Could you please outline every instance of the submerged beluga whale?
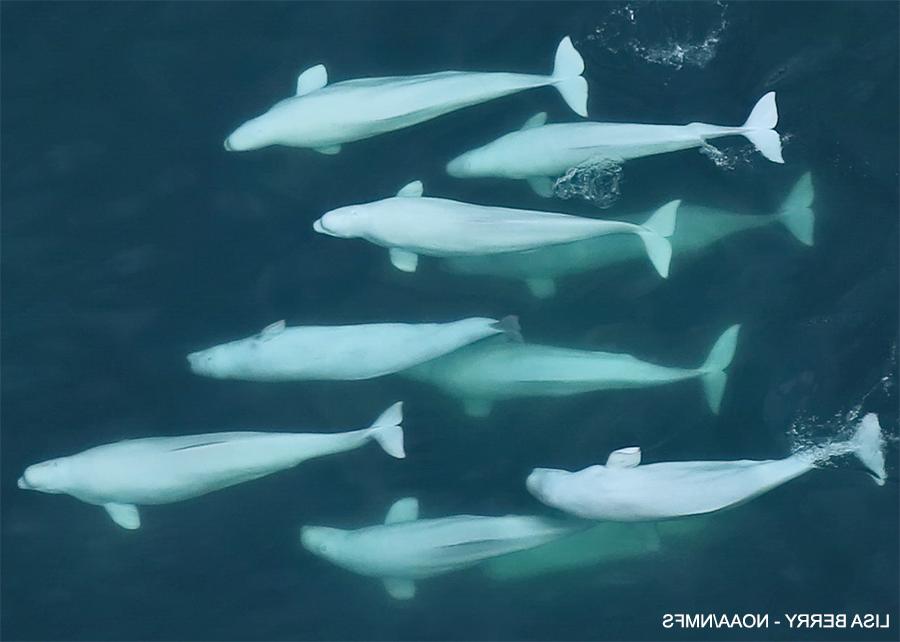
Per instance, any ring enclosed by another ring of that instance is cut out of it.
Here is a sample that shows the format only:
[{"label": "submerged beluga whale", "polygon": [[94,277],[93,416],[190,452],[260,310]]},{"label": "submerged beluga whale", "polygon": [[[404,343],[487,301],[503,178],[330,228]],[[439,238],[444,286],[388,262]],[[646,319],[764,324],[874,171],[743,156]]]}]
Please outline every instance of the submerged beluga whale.
[{"label": "submerged beluga whale", "polygon": [[696,461],[668,462],[641,465],[641,448],[629,447],[612,452],[605,465],[595,465],[577,472],[537,468],[526,479],[527,489],[541,502],[581,518],[612,521],[637,521],[665,519],[714,512],[748,501],[814,469],[834,457],[852,453],[858,458],[878,485],[884,485],[886,476],[881,429],[876,414],[867,414],[859,423],[854,434],[849,440],[803,450],[780,460]]},{"label": "submerged beluga whale", "polygon": [[320,64],[306,70],[298,77],[295,95],[277,103],[266,112],[244,123],[226,138],[225,149],[231,151],[252,150],[274,145],[308,148],[327,154],[338,154],[342,144],[364,139],[417,124],[459,109],[536,87],[551,86],[557,89],[571,109],[583,118],[587,116],[588,85],[583,77],[584,63],[568,36],[558,44],[552,74],[548,76],[516,73],[488,73],[449,71],[421,75],[354,79],[329,85],[326,67]]},{"label": "submerged beluga whale", "polygon": [[391,374],[429,360],[490,336],[504,334],[514,340],[522,340],[516,316],[509,316],[500,320],[476,317],[445,323],[424,323],[420,324],[386,323],[337,326],[307,326],[287,327],[283,320],[265,327],[260,333],[189,354],[187,358],[191,369],[196,374],[222,379],[235,379],[255,381],[338,380],[361,380]]},{"label": "submerged beluga whale", "polygon": [[699,379],[711,410],[718,414],[727,379],[725,372],[734,357],[740,325],[733,325],[717,339],[705,362],[697,368],[678,368],[659,365],[638,359],[629,354],[583,350],[525,343],[512,345],[490,342],[470,347],[402,372],[404,376],[433,384],[445,392],[462,400],[466,413],[473,417],[485,417],[490,414],[496,400],[526,397],[557,397],[601,390],[616,390],[651,387],[692,379]]},{"label": "submerged beluga whale", "polygon": [[592,391],[649,387],[693,379],[700,379],[709,408],[715,413],[719,411],[727,379],[725,371],[731,363],[735,352],[740,325],[734,325],[726,330],[716,341],[704,363],[696,368],[668,367],[640,360],[630,354],[582,350],[524,343],[509,344],[490,342],[474,345],[403,372],[404,376],[433,384],[445,392],[462,400],[467,414],[474,417],[489,416],[495,401],[512,398],[573,395]]},{"label": "submerged beluga whale", "polygon": [[391,263],[401,271],[412,272],[417,269],[419,254],[437,257],[501,255],[505,253],[534,249],[602,236],[615,235],[633,236],[640,239],[643,248],[658,273],[665,278],[668,274],[672,248],[666,237],[671,236],[676,226],[676,206],[661,208],[642,224],[586,218],[559,213],[485,206],[438,198],[423,197],[422,182],[416,181],[404,186],[396,196],[369,203],[342,207],[328,212],[313,223],[314,231],[340,238],[361,238],[388,249]]},{"label": "submerged beluga whale", "polygon": [[419,519],[418,499],[405,497],[394,503],[387,514],[384,524],[353,530],[316,526],[304,526],[301,531],[301,543],[310,552],[352,572],[381,579],[390,595],[396,599],[412,599],[416,591],[415,580],[439,575],[467,568],[494,557],[538,546],[573,533],[590,526],[576,521],[564,521],[534,516],[509,515],[498,517],[463,515],[432,519]]},{"label": "submerged beluga whale", "polygon": [[[447,271],[460,274],[495,276],[523,281],[531,293],[537,298],[547,298],[555,295],[559,278],[578,273],[640,263],[644,260],[645,251],[642,244],[633,237],[622,235],[595,238],[528,251],[489,256],[453,257],[442,259],[442,267]],[[745,214],[675,200],[667,206],[677,207],[678,224],[669,240],[672,247],[672,270],[678,270],[684,262],[698,256],[722,241],[756,229],[767,228],[783,230],[806,247],[814,244],[815,213],[813,209],[814,191],[811,177],[808,172],[799,178],[776,211],[768,214]],[[626,221],[634,223],[645,219],[647,215],[642,213],[621,217]]]},{"label": "submerged beluga whale", "polygon": [[605,160],[617,162],[708,145],[708,140],[740,134],[748,139],[763,156],[772,162],[783,163],[779,133],[775,132],[778,116],[774,91],[760,98],[743,124],[735,127],[696,123],[681,125],[633,124],[591,122],[546,124],[546,113],[539,113],[528,120],[522,128],[483,146],[469,151],[450,161],[445,169],[454,177],[495,177],[527,180],[535,192],[543,196],[552,196],[554,180],[574,168],[590,162]]},{"label": "submerged beluga whale", "polygon": [[374,440],[392,457],[405,458],[402,426],[402,403],[398,402],[386,410],[369,428],[340,433],[302,433],[224,432],[175,437],[160,437],[126,440],[92,448],[77,454],[28,466],[18,481],[18,488],[56,494],[67,494],[87,503],[102,506],[117,525],[130,530],[138,529],[141,523],[138,506],[171,503],[196,497],[293,467],[306,460],[356,449]]}]

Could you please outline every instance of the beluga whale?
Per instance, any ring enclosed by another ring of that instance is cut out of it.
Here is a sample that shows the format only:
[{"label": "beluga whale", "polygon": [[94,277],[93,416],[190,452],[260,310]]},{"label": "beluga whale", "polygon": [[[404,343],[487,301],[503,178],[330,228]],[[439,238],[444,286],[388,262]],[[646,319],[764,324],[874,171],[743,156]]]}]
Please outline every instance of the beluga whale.
[{"label": "beluga whale", "polygon": [[459,109],[537,87],[551,86],[557,89],[571,109],[583,118],[587,116],[588,85],[583,76],[584,61],[567,35],[558,45],[551,75],[534,75],[518,73],[490,73],[450,71],[410,76],[363,78],[328,84],[328,74],[324,65],[319,64],[306,70],[298,77],[295,95],[280,101],[264,113],[244,123],[227,137],[224,146],[228,151],[245,151],[276,145],[313,149],[324,154],[338,154],[343,143],[361,140],[421,123]]},{"label": "beluga whale", "polygon": [[468,151],[449,162],[445,169],[454,177],[491,177],[527,180],[535,192],[542,196],[553,195],[554,180],[572,169],[597,161],[623,162],[632,159],[709,145],[708,141],[722,137],[740,135],[748,139],[765,158],[776,163],[783,163],[780,135],[775,131],[778,115],[774,91],[759,99],[741,126],[723,126],[696,122],[685,125],[671,125],[589,122],[546,124],[546,113],[540,113],[530,118],[520,130],[505,135],[481,147]]},{"label": "beluga whale", "polygon": [[396,402],[365,429],[339,433],[223,432],[174,437],[156,437],[127,440],[95,447],[74,455],[53,459],[29,466],[18,480],[18,488],[56,494],[67,494],[87,503],[102,506],[117,525],[128,530],[139,529],[141,522],[138,506],[164,504],[185,500],[269,475],[293,467],[306,460],[356,449],[374,440],[392,457],[405,458],[402,426],[402,402]]},{"label": "beluga whale", "polygon": [[[522,281],[535,298],[549,298],[556,294],[558,281],[567,276],[589,271],[636,265],[644,260],[645,252],[642,244],[633,237],[622,235],[611,235],[526,251],[488,256],[449,257],[441,260],[442,269],[459,274],[493,276]],[[678,224],[669,240],[673,251],[671,270],[683,269],[686,262],[711,249],[721,242],[754,230],[769,229],[788,232],[784,236],[789,236],[804,246],[812,246],[814,242],[815,213],[812,207],[814,196],[812,179],[808,172],[800,177],[774,212],[751,214],[687,202],[673,201],[662,206],[677,208]],[[636,223],[647,218],[646,213],[622,215],[621,220]]]},{"label": "beluga whale", "polygon": [[876,415],[871,413],[864,416],[850,439],[801,450],[786,458],[775,460],[689,461],[642,464],[640,447],[622,448],[611,453],[605,465],[595,465],[576,472],[540,468],[533,470],[525,482],[528,489],[540,502],[581,518],[624,522],[666,519],[714,512],[751,500],[820,466],[834,457],[853,453],[878,485],[885,484],[884,438]]},{"label": "beluga whale", "polygon": [[413,273],[417,268],[419,254],[435,257],[488,256],[540,248],[608,235],[630,235],[638,238],[655,269],[663,278],[668,275],[672,247],[667,239],[675,231],[677,206],[661,208],[642,224],[587,218],[559,213],[478,205],[439,198],[423,197],[423,184],[416,180],[401,189],[396,196],[369,203],[342,207],[328,212],[314,222],[313,227],[317,232],[340,238],[360,238],[388,249],[391,263],[399,270]]},{"label": "beluga whale", "polygon": [[389,595],[396,599],[404,600],[414,598],[416,591],[415,581],[467,568],[494,557],[535,547],[571,534],[589,526],[574,520],[566,521],[534,516],[507,515],[498,517],[463,515],[431,519],[419,519],[419,500],[408,496],[392,504],[383,524],[352,530],[318,526],[304,526],[301,530],[301,544],[310,552],[352,572],[381,579]]},{"label": "beluga whale", "polygon": [[720,335],[702,364],[694,368],[669,367],[641,360],[629,354],[573,349],[553,346],[524,343],[512,345],[490,341],[474,345],[403,372],[403,376],[433,384],[445,392],[462,400],[465,412],[472,417],[484,417],[490,414],[496,400],[531,397],[564,396],[602,390],[645,388],[698,378],[711,411],[718,414],[727,381],[726,369],[730,366],[735,352],[740,325],[733,325]]},{"label": "beluga whale", "polygon": [[191,370],[197,374],[215,378],[270,382],[308,380],[363,380],[394,373],[440,356],[487,337],[503,334],[513,340],[521,341],[521,336],[517,317],[509,316],[502,319],[475,317],[444,323],[384,323],[330,326],[305,326],[287,327],[283,320],[269,325],[257,334],[191,353],[187,357]]}]

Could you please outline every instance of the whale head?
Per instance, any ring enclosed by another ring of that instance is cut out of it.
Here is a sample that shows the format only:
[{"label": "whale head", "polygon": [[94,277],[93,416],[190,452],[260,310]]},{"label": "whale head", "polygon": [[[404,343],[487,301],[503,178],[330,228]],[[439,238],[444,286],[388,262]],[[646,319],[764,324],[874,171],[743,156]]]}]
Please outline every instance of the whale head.
[{"label": "whale head", "polygon": [[518,178],[526,177],[522,170],[529,165],[529,157],[517,146],[508,141],[506,136],[479,147],[472,149],[458,156],[447,163],[446,170],[449,175],[458,178],[487,177]]},{"label": "whale head", "polygon": [[191,371],[198,375],[221,379],[231,378],[242,371],[247,363],[251,362],[254,349],[253,343],[254,338],[250,338],[231,342],[188,354],[187,359]]},{"label": "whale head", "polygon": [[190,370],[194,373],[199,375],[220,378],[220,373],[227,362],[227,356],[225,351],[221,350],[221,346],[216,346],[211,348],[199,351],[193,352],[187,355],[187,359]]},{"label": "whale head", "polygon": [[484,162],[485,154],[481,151],[485,148],[479,148],[464,153],[448,162],[446,166],[446,170],[449,175],[458,178],[478,177],[492,174]]},{"label": "whale head", "polygon": [[277,143],[277,132],[275,126],[278,123],[266,114],[263,114],[242,124],[228,136],[224,142],[224,148],[228,151],[248,151],[262,148]]},{"label": "whale head", "polygon": [[316,232],[339,238],[356,238],[363,234],[367,220],[365,207],[360,205],[354,205],[339,208],[329,211],[313,223],[313,228]]},{"label": "whale head", "polygon": [[342,566],[346,564],[343,544],[346,538],[347,531],[335,528],[318,526],[303,526],[300,537],[302,546],[312,554]]},{"label": "whale head", "polygon": [[541,502],[549,505],[553,505],[559,484],[563,479],[572,474],[567,471],[544,468],[535,468],[528,476],[526,480],[526,486],[529,492]]},{"label": "whale head", "polygon": [[17,484],[20,489],[32,490],[55,494],[64,493],[69,481],[67,458],[57,458],[28,466],[18,480]]}]

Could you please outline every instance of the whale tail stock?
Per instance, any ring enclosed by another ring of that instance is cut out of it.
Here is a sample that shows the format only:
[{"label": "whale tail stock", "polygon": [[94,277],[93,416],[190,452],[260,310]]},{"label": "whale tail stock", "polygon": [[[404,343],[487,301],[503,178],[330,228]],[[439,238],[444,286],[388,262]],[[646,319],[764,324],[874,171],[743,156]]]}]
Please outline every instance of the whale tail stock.
[{"label": "whale tail stock", "polygon": [[718,415],[727,380],[726,370],[732,361],[736,348],[740,325],[733,325],[722,333],[712,348],[706,361],[700,368],[701,376],[701,381],[708,404],[713,413]]},{"label": "whale tail stock", "polygon": [[403,418],[402,407],[402,402],[396,402],[381,414],[368,429],[370,436],[391,456],[397,458],[405,458],[403,429],[401,423]]},{"label": "whale tail stock", "polygon": [[672,248],[668,238],[674,233],[676,222],[676,214],[681,202],[680,200],[674,200],[658,208],[641,227],[640,236],[645,246],[648,256],[654,267],[663,278],[667,278],[672,254]]},{"label": "whale tail stock", "polygon": [[552,83],[572,110],[582,117],[587,117],[588,84],[582,74],[584,70],[584,61],[572,43],[570,37],[566,36],[559,44],[555,56],[554,68],[552,74]]},{"label": "whale tail stock", "polygon": [[758,100],[739,133],[745,136],[764,157],[773,162],[783,163],[780,134],[774,129],[778,120],[777,107],[775,97],[775,92],[769,92]]},{"label": "whale tail stock", "polygon": [[814,199],[814,191],[810,173],[806,172],[799,178],[782,204],[779,211],[775,216],[789,231],[796,239],[805,245],[812,246],[814,242],[814,227],[815,217],[811,206]]},{"label": "whale tail stock", "polygon": [[854,454],[866,468],[868,473],[879,486],[884,485],[886,477],[884,449],[884,439],[878,418],[875,413],[868,413],[860,420],[855,433],[850,441]]}]

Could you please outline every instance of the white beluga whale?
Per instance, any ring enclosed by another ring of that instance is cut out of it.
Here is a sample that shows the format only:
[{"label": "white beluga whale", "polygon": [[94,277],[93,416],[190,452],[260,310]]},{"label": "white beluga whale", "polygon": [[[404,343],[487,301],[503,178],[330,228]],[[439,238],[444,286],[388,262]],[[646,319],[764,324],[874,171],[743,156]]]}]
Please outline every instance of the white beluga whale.
[{"label": "white beluga whale", "polygon": [[[440,260],[444,270],[460,274],[493,276],[523,281],[533,295],[540,298],[553,297],[557,290],[557,280],[568,275],[643,262],[645,255],[643,244],[627,234],[601,237],[527,251],[489,256],[451,257]],[[752,230],[764,228],[783,229],[805,246],[813,246],[815,217],[812,207],[814,192],[810,174],[806,173],[798,179],[777,210],[768,214],[745,214],[673,200],[668,206],[677,208],[678,223],[669,241],[672,247],[672,270],[678,271],[685,260],[693,258],[722,241]],[[646,219],[646,213],[623,216],[622,220],[636,223]]]},{"label": "white beluga whale", "polygon": [[287,327],[283,321],[272,324],[255,335],[191,353],[187,357],[191,370],[196,374],[222,379],[235,379],[256,381],[341,380],[361,380],[391,374],[429,360],[490,336],[503,334],[515,340],[521,340],[517,317],[509,316],[500,320],[476,317],[445,323],[386,323],[331,326],[307,326]]},{"label": "white beluga whale", "polygon": [[692,379],[700,379],[709,408],[715,413],[719,411],[727,379],[725,371],[731,363],[736,347],[740,325],[734,325],[723,332],[712,348],[705,362],[697,368],[670,367],[643,361],[629,354],[582,350],[524,343],[516,345],[490,342],[474,345],[403,372],[404,376],[436,385],[445,392],[462,400],[467,414],[474,417],[488,416],[496,400],[526,397],[563,396],[602,390],[641,388],[662,385]]},{"label": "white beluga whale", "polygon": [[127,440],[95,447],[74,455],[54,459],[29,466],[18,480],[18,488],[56,494],[67,494],[87,503],[102,506],[117,525],[130,530],[138,529],[141,523],[138,506],[171,503],[196,497],[293,467],[306,460],[356,449],[374,440],[392,457],[405,458],[402,426],[402,405],[399,401],[386,410],[369,428],[340,433],[223,432],[174,437],[158,437]]},{"label": "white beluga whale", "polygon": [[713,524],[711,518],[694,516],[689,518],[660,521],[624,522],[603,521],[595,522],[593,526],[563,539],[553,541],[538,547],[489,560],[482,568],[489,577],[503,581],[530,579],[544,575],[588,569],[593,573],[598,572],[591,567],[626,564],[630,569],[632,563],[645,559],[653,559],[671,550],[682,552],[686,543],[700,544],[716,531],[719,523]]},{"label": "white beluga whale", "polygon": [[242,124],[225,140],[225,148],[230,151],[252,150],[274,145],[308,148],[327,154],[338,154],[341,144],[364,139],[417,124],[456,110],[529,89],[545,86],[555,87],[573,111],[583,117],[587,116],[588,82],[582,77],[584,62],[568,37],[564,37],[557,48],[552,75],[533,75],[517,73],[488,73],[449,71],[420,75],[353,79],[329,85],[326,67],[320,64],[307,69],[298,77],[295,95],[280,101],[264,113]]},{"label": "white beluga whale", "polygon": [[459,156],[447,163],[447,172],[454,177],[494,177],[527,180],[538,195],[552,196],[554,180],[573,168],[595,161],[623,162],[631,159],[709,145],[708,141],[722,137],[740,135],[748,139],[766,159],[783,164],[779,134],[774,130],[778,117],[774,91],[759,99],[744,124],[735,127],[696,123],[680,125],[635,124],[591,122],[546,124],[546,114],[540,113],[529,119],[521,129]]},{"label": "white beluga whale", "polygon": [[312,225],[315,231],[339,238],[361,238],[388,249],[391,262],[398,269],[409,272],[416,271],[419,255],[438,257],[495,255],[544,247],[607,235],[629,235],[638,238],[655,269],[665,278],[668,274],[672,248],[666,237],[671,236],[675,229],[677,206],[661,208],[642,224],[587,218],[558,213],[477,205],[440,198],[422,197],[423,187],[421,182],[415,181],[403,187],[396,196],[369,203],[342,207],[326,213]]},{"label": "white beluga whale", "polygon": [[316,526],[304,526],[301,531],[301,543],[310,552],[352,572],[381,579],[390,595],[396,599],[412,599],[416,591],[415,581],[467,568],[491,558],[541,545],[585,528],[585,523],[532,516],[507,515],[499,517],[463,515],[432,519],[419,519],[419,508],[417,498],[403,498],[394,503],[387,514],[384,524],[353,530]]},{"label": "white beluga whale", "polygon": [[713,512],[748,501],[814,469],[834,457],[853,453],[860,460],[878,485],[885,483],[884,440],[876,414],[867,414],[859,423],[854,434],[849,440],[803,450],[780,460],[690,461],[641,464],[641,452],[639,447],[624,448],[611,453],[605,465],[595,465],[577,472],[537,468],[527,478],[526,485],[531,494],[543,503],[582,518],[612,521],[637,521],[665,519]]}]

